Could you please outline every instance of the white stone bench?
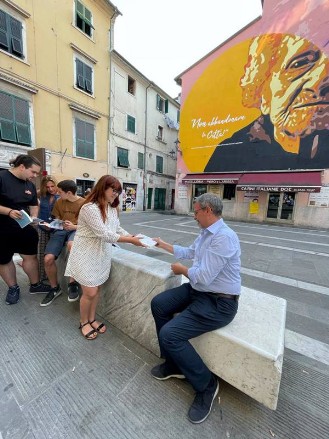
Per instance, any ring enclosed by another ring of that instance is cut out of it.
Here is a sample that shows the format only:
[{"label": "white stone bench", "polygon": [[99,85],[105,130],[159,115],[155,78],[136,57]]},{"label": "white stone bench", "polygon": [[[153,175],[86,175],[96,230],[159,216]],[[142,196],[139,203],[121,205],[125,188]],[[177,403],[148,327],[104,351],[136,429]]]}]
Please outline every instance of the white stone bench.
[{"label": "white stone bench", "polygon": [[[207,365],[214,373],[230,384],[271,409],[276,409],[282,372],[286,307],[286,300],[244,287],[239,302],[239,311],[232,323],[225,327],[190,340]],[[98,314],[143,346],[159,356],[159,350],[154,323],[150,308],[150,302],[153,297],[166,289],[178,286],[186,279],[173,275],[169,263],[121,249],[114,249],[110,278],[104,285],[98,310]]]}]

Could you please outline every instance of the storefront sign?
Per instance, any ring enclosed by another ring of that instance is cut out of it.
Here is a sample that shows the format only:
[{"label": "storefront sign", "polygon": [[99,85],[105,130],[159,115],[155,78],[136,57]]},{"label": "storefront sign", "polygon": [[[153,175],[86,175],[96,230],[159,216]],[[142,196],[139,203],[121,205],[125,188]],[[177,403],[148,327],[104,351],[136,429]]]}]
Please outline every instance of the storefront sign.
[{"label": "storefront sign", "polygon": [[185,199],[189,198],[187,196],[187,190],[188,190],[187,186],[183,185],[179,185],[178,188],[178,198],[181,199]]},{"label": "storefront sign", "polygon": [[263,186],[249,185],[247,186],[237,186],[237,190],[240,191],[251,191],[272,192],[305,192],[310,193],[317,192],[321,191],[319,187],[299,186],[284,187],[282,186]]},{"label": "storefront sign", "polygon": [[209,185],[208,188],[208,192],[215,194],[217,194],[219,197],[221,194],[220,186],[218,185]]},{"label": "storefront sign", "polygon": [[329,207],[329,187],[322,187],[320,192],[316,194],[311,194],[309,198],[309,206],[322,207]]},{"label": "storefront sign", "polygon": [[236,184],[238,180],[234,179],[225,179],[221,178],[217,179],[209,179],[205,178],[203,179],[190,179],[185,181],[185,183],[192,184]]}]

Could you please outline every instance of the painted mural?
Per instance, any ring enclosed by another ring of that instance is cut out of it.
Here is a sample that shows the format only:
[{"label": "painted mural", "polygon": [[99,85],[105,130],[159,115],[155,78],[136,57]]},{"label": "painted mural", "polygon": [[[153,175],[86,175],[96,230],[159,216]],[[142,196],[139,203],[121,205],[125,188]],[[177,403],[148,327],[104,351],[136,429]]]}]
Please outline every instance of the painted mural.
[{"label": "painted mural", "polygon": [[329,168],[329,61],[324,51],[308,40],[297,35],[280,33],[270,33],[261,35],[244,41],[230,48],[215,59],[202,73],[193,85],[184,103],[182,110],[180,133],[181,148],[184,161],[190,172],[215,172]]}]

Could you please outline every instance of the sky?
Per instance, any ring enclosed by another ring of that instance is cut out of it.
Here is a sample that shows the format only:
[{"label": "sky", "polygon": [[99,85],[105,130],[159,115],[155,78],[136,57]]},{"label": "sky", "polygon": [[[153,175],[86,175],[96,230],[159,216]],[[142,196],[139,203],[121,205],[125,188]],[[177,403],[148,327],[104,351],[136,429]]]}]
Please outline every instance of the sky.
[{"label": "sky", "polygon": [[174,80],[180,74],[250,22],[261,14],[261,0],[167,0],[163,1],[151,0],[111,0],[123,15],[116,18],[114,30],[114,49],[122,55],[128,62],[172,97],[176,97],[181,90]]}]

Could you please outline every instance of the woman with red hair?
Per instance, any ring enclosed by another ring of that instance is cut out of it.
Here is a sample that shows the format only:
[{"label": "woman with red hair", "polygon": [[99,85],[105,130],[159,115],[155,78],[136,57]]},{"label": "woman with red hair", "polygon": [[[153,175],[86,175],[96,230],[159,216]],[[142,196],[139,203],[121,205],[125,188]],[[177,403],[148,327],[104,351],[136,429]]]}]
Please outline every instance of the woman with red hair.
[{"label": "woman with red hair", "polygon": [[108,175],[103,175],[87,197],[79,213],[77,230],[66,268],[65,276],[72,276],[82,287],[82,296],[80,300],[80,329],[83,336],[89,340],[95,339],[98,334],[103,334],[106,330],[104,323],[98,322],[96,318],[96,310],[99,299],[99,288],[109,277],[111,265],[112,244],[118,242],[129,243],[139,246],[143,246],[139,239],[125,231],[120,225],[117,212],[117,208],[122,190],[121,184],[115,177]]}]

